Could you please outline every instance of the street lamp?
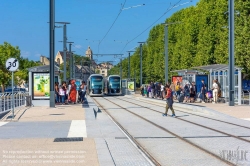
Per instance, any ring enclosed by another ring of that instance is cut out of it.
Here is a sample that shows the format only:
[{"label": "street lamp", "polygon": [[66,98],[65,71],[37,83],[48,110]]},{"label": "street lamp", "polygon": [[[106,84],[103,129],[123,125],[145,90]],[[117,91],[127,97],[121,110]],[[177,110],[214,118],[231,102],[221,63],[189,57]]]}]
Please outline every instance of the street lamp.
[{"label": "street lamp", "polygon": [[132,52],[136,52],[134,51],[127,51],[129,55],[128,56],[128,79],[130,79],[130,53]]},{"label": "street lamp", "polygon": [[172,23],[163,23],[161,24],[165,25],[164,31],[165,35],[164,41],[165,45],[164,47],[165,49],[165,84],[167,84],[168,80],[168,26],[174,24],[178,24],[182,22],[174,22]]},{"label": "street lamp", "polygon": [[55,49],[55,2],[54,0],[50,0],[49,19],[50,19],[49,24],[49,30],[50,28],[49,37],[50,35],[49,40],[50,58],[50,108],[55,107],[55,88],[54,83],[55,77],[54,79],[55,73],[55,63],[54,59],[55,55],[54,51]]},{"label": "street lamp", "polygon": [[57,24],[63,24],[63,54],[64,52],[63,57],[64,65],[64,69],[63,72],[64,70],[63,78],[65,82],[66,80],[66,50],[67,52],[66,43],[67,39],[66,32],[66,25],[71,23],[67,22],[54,22]]},{"label": "street lamp", "polygon": [[146,42],[138,42],[140,45],[140,88],[142,85],[142,44]]}]

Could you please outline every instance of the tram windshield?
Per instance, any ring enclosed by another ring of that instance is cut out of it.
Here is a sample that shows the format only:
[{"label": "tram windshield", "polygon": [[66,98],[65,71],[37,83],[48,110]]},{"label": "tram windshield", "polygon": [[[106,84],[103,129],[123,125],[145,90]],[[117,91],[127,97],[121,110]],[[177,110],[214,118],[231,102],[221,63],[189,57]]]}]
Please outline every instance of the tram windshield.
[{"label": "tram windshield", "polygon": [[103,84],[102,79],[103,81],[103,77],[99,76],[94,76],[92,77],[91,78],[91,89],[102,89]]},{"label": "tram windshield", "polygon": [[120,77],[113,77],[109,78],[110,89],[111,88],[119,89],[120,87]]}]

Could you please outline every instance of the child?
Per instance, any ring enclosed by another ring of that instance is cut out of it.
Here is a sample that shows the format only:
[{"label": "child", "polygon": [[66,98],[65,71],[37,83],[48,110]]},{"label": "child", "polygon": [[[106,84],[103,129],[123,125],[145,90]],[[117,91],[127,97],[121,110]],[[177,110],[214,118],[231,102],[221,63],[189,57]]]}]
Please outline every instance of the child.
[{"label": "child", "polygon": [[65,89],[64,91],[62,84],[59,89],[59,94],[61,99],[61,103],[64,104],[65,104]]}]

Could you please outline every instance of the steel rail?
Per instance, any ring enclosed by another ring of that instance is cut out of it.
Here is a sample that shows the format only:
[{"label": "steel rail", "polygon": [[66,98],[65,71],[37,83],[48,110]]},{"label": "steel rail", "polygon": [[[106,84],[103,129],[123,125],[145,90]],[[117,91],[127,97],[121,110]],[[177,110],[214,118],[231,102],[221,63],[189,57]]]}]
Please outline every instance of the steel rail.
[{"label": "steel rail", "polygon": [[[205,126],[194,122],[190,121],[177,117],[176,118],[176,119],[184,121],[198,126],[201,127],[217,132],[228,136],[231,137],[233,137],[242,141],[244,141],[250,143],[250,140],[245,139],[231,134],[215,129],[214,129],[210,127]],[[159,111],[148,107],[142,106],[142,105],[131,102],[130,101],[122,100],[123,101],[139,106],[140,106],[144,108],[148,109],[155,112],[160,113],[162,114],[163,113]]]},{"label": "steel rail", "polygon": [[[183,111],[177,110],[179,112],[185,113],[196,116],[212,120],[228,124],[244,128],[249,129],[250,129],[250,127],[244,126],[229,122],[221,120],[215,119],[208,117],[204,116],[191,113]],[[142,102],[150,104],[157,106],[163,107],[165,106],[159,105],[161,103],[157,104],[148,102],[140,100]],[[118,99],[125,101],[127,100],[124,100],[119,98]],[[129,98],[128,98],[126,99],[131,99]]]},{"label": "steel rail", "polygon": [[[178,138],[183,141],[197,148],[214,157],[226,163],[227,164],[231,165],[235,165],[235,164],[228,161],[213,153],[198,145],[192,142],[187,139],[182,137],[177,134],[176,134],[161,126],[141,116],[131,111],[126,108],[125,108],[122,106],[115,103],[114,102],[107,99],[103,97],[102,98],[104,99],[119,107],[136,116],[144,120],[153,125],[174,136],[177,138]],[[148,107],[144,107],[142,108],[146,108]],[[150,109],[149,107],[148,109]]]},{"label": "steel rail", "polygon": [[141,144],[137,141],[136,140],[121,124],[108,112],[110,111],[107,111],[93,96],[92,98],[97,105],[98,107],[102,108],[103,112],[104,110],[116,124],[117,125],[121,128],[123,132],[127,134],[127,135],[131,140],[142,152],[142,154],[143,152],[145,156],[146,155],[151,162],[157,166],[161,166],[162,165],[158,162],[157,161],[154,157],[147,152],[146,149],[144,149],[142,145],[139,145]]}]

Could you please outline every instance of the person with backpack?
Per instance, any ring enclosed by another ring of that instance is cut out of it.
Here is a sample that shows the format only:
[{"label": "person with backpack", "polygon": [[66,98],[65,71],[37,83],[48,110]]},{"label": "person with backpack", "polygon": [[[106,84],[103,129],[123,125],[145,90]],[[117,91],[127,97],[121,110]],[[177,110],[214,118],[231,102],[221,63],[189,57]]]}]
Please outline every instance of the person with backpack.
[{"label": "person with backpack", "polygon": [[161,115],[166,116],[167,116],[168,109],[170,109],[172,112],[172,117],[176,117],[173,107],[173,98],[172,91],[169,85],[167,85],[165,86],[166,96],[165,94],[166,102],[166,109],[164,114]]}]

